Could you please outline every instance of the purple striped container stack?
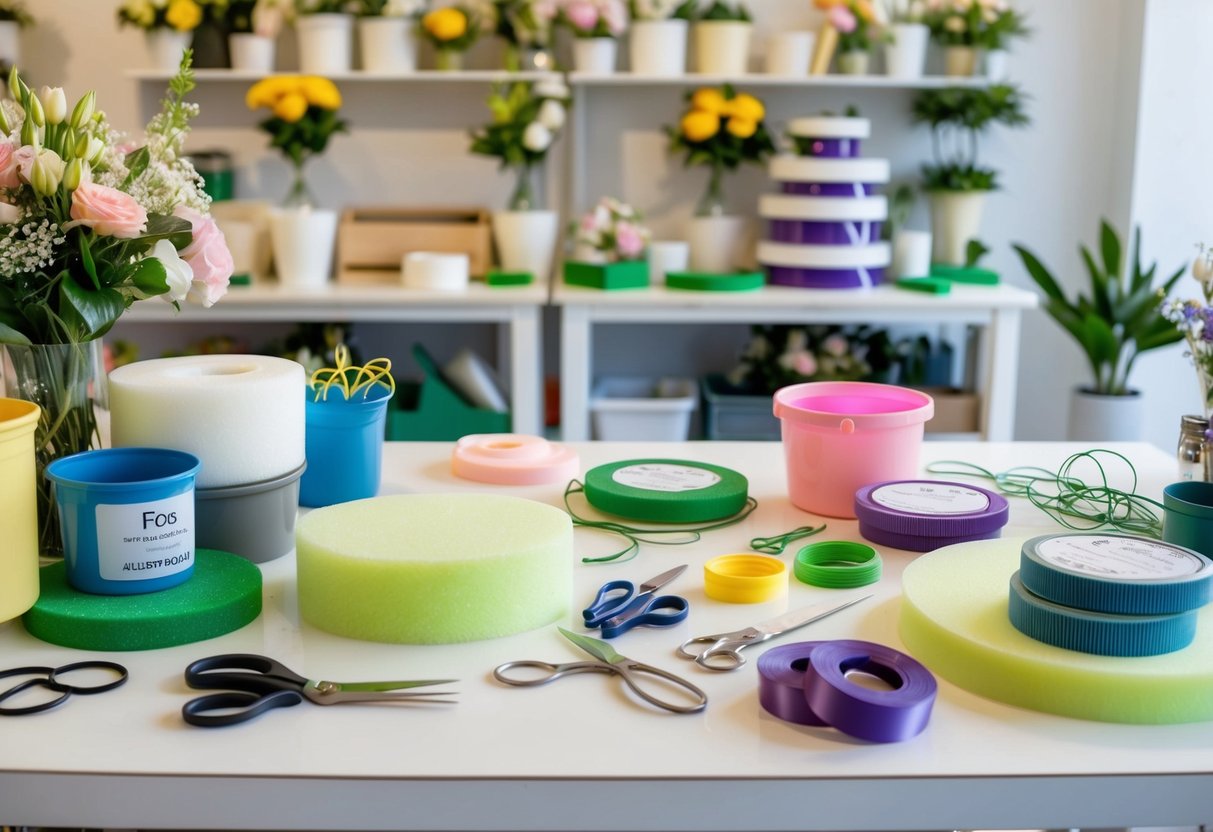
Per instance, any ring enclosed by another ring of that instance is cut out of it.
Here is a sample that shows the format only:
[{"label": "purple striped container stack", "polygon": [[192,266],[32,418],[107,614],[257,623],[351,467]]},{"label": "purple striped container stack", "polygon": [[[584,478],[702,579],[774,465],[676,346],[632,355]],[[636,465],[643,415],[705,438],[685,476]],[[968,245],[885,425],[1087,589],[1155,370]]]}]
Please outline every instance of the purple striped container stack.
[{"label": "purple striped container stack", "polygon": [[767,269],[771,283],[806,288],[853,289],[878,285],[891,258],[888,244],[880,240],[881,223],[887,219],[887,199],[873,191],[890,180],[888,160],[859,158],[861,142],[870,135],[870,121],[860,118],[823,116],[793,119],[787,128],[799,155],[778,155],[770,164],[770,177],[779,184],[781,193],[762,196],[758,211],[768,224],[768,236],[758,246],[758,261]]}]

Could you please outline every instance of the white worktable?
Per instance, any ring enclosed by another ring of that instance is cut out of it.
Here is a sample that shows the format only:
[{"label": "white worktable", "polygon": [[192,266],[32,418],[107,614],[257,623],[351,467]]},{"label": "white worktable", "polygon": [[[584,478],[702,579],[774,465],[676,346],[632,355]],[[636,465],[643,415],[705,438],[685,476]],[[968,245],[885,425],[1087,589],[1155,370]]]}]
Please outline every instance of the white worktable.
[{"label": "white worktable", "polygon": [[[624,695],[617,680],[590,674],[536,689],[505,688],[490,679],[493,666],[512,659],[576,660],[579,653],[550,626],[508,638],[460,645],[419,647],[365,643],[327,635],[298,621],[292,556],[265,565],[265,611],[259,620],[235,633],[200,644],[148,652],[106,655],[130,666],[128,685],[36,716],[0,720],[0,824],[96,827],[322,829],[706,830],[1051,828],[1192,825],[1213,820],[1213,723],[1166,726],[1101,724],[1041,714],[992,702],[943,682],[927,731],[904,744],[876,745],[778,721],[759,709],[754,664],[763,647],[750,648],[749,665],[734,673],[711,674],[673,656],[674,646],[693,635],[736,629],[831,595],[792,580],[786,599],[750,606],[718,604],[703,596],[700,565],[712,555],[745,549],[750,537],[784,532],[811,519],[786,500],[782,454],[778,443],[581,444],[585,466],[635,457],[671,456],[715,462],[744,471],[761,506],[750,519],[683,548],[646,546],[636,561],[612,566],[577,566],[569,614],[562,624],[577,630],[581,609],[601,582],[617,577],[640,581],[681,562],[692,567],[667,589],[689,597],[690,619],[670,630],[633,631],[615,640],[620,652],[680,673],[700,684],[712,701],[704,714],[679,717],[650,709]],[[436,707],[302,706],[273,712],[242,726],[211,730],[184,725],[179,708],[191,695],[180,675],[190,660],[221,652],[263,652],[308,675],[332,678],[460,678],[460,704]],[[896,627],[900,575],[914,555],[885,550],[885,572],[875,598],[772,643],[854,636],[903,648]],[[447,444],[393,444],[386,451],[384,492],[479,490],[449,475]],[[924,449],[929,458],[963,458],[1000,470],[1019,463],[1055,466],[1076,447],[1059,444],[937,443]],[[68,662],[92,655],[40,643],[12,621],[0,626],[0,667]],[[1174,477],[1174,460],[1148,445],[1122,446],[1138,466],[1145,494],[1155,495]],[[1027,536],[1056,528],[1033,507],[1015,499],[1007,536]],[[606,552],[616,540],[579,529],[577,555]],[[502,488],[558,505],[561,487]],[[854,522],[830,521],[825,539],[856,538]]]},{"label": "white worktable", "polygon": [[784,324],[967,324],[982,328],[977,368],[977,389],[981,396],[980,432],[985,440],[1006,441],[1013,438],[1021,311],[1037,306],[1037,294],[1005,284],[993,287],[956,285],[949,295],[935,296],[882,285],[870,290],[841,291],[772,286],[749,292],[687,292],[656,285],[646,289],[605,291],[561,284],[554,285],[552,303],[561,310],[561,431],[567,441],[589,439],[589,399],[593,376],[593,327],[602,324],[649,324],[662,325],[711,323]]}]

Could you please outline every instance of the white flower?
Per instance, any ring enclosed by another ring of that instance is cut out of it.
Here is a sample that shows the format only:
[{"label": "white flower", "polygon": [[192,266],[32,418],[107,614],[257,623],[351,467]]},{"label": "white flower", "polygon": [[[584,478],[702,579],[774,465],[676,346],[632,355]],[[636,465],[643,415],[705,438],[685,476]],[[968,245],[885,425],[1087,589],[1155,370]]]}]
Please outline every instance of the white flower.
[{"label": "white flower", "polygon": [[58,189],[62,181],[65,170],[65,165],[63,161],[53,150],[43,148],[37,155],[33,163],[29,179],[31,185],[38,194],[45,197],[53,195]]},{"label": "white flower", "polygon": [[565,123],[565,109],[559,101],[552,99],[545,99],[541,105],[536,118],[537,122],[551,131],[561,130]]},{"label": "white flower", "polygon": [[420,15],[424,11],[425,5],[425,0],[387,0],[384,6],[382,14],[387,17],[415,17]]},{"label": "white flower", "polygon": [[967,27],[964,19],[959,16],[949,16],[944,23],[944,27],[947,31],[958,34],[965,32]]},{"label": "white flower", "polygon": [[58,87],[41,86],[38,96],[42,104],[45,113],[45,117],[48,124],[55,125],[62,123],[67,118],[67,100],[63,87]]},{"label": "white flower", "polygon": [[553,139],[553,134],[549,129],[539,122],[533,122],[527,126],[523,136],[523,144],[526,149],[536,153],[542,153],[550,147]]},{"label": "white flower", "polygon": [[1204,250],[1193,263],[1192,268],[1192,274],[1195,279],[1202,284],[1207,285],[1213,282],[1213,249],[1209,250]]},{"label": "white flower", "polygon": [[536,97],[547,99],[555,99],[559,101],[568,100],[570,96],[569,88],[562,82],[558,80],[545,80],[535,84],[533,91]]},{"label": "white flower", "polygon": [[147,256],[159,260],[165,270],[168,293],[160,296],[168,302],[179,302],[185,299],[188,294],[193,282],[193,272],[190,264],[181,258],[176,248],[170,241],[162,239],[158,241]]},{"label": "white flower", "polygon": [[17,206],[2,202],[0,202],[0,225],[11,225],[20,221],[22,214],[20,210]]}]

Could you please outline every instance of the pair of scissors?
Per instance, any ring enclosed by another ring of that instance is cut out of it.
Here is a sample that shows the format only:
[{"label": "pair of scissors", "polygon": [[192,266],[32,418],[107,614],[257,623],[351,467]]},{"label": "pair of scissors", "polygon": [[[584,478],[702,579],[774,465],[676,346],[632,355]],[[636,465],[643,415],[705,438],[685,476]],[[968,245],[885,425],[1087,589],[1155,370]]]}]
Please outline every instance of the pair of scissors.
[{"label": "pair of scissors", "polygon": [[[558,628],[564,637],[598,660],[559,664],[533,660],[508,662],[494,669],[493,674],[496,679],[505,684],[522,687],[543,685],[572,674],[592,672],[619,675],[627,686],[640,698],[657,707],[676,713],[694,713],[704,709],[708,701],[706,694],[692,683],[667,671],[621,656],[608,644],[600,640]],[[678,687],[688,694],[687,704],[664,700],[646,691],[640,682],[648,677],[655,677],[662,688]],[[528,668],[540,671],[540,675],[523,677],[510,672],[521,668]]]},{"label": "pair of scissors", "polygon": [[[55,668],[40,666],[19,667],[0,671],[0,678],[27,676],[31,677],[0,693],[0,704],[34,687],[39,687],[60,694],[46,700],[23,706],[0,706],[0,716],[20,716],[46,711],[61,705],[73,694],[90,695],[112,690],[124,684],[128,678],[127,669],[121,665],[110,661],[88,660],[68,664]],[[73,684],[63,680],[66,675],[82,670],[98,670],[113,674],[114,678],[94,685]]]},{"label": "pair of scissors", "polygon": [[[677,651],[680,657],[693,660],[703,668],[718,671],[728,671],[736,669],[745,664],[746,660],[740,651],[748,646],[762,642],[812,623],[872,597],[868,595],[854,597],[840,603],[830,602],[809,606],[769,620],[754,626],[731,632],[692,638],[682,644]],[[709,646],[695,648],[704,644]]]},{"label": "pair of scissors", "polygon": [[671,626],[684,620],[689,612],[688,600],[677,595],[655,596],[656,591],[682,574],[688,567],[684,564],[662,573],[636,587],[631,581],[615,580],[602,585],[590,606],[583,610],[585,625],[590,628],[600,628],[603,638],[610,639],[636,626]]},{"label": "pair of scissors", "polygon": [[[273,708],[294,706],[306,700],[318,705],[334,705],[359,702],[406,702],[418,697],[451,696],[452,692],[414,692],[403,689],[451,683],[458,680],[430,680],[345,683],[311,680],[297,674],[275,660],[255,654],[226,654],[200,659],[190,664],[185,671],[185,682],[193,689],[217,689],[229,692],[204,695],[189,701],[182,708],[183,719],[189,724],[205,727],[218,727],[246,722]],[[431,699],[421,701],[449,703],[453,700]]]}]

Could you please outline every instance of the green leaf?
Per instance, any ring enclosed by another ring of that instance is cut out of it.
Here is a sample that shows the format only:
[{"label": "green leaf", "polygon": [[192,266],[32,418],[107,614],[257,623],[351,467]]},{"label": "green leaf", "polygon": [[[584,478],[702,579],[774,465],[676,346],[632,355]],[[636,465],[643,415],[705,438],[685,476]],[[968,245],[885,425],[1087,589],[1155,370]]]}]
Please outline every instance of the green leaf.
[{"label": "green leaf", "polygon": [[134,240],[142,251],[150,250],[159,240],[168,239],[179,251],[189,246],[192,241],[192,225],[188,220],[170,215],[151,214],[148,219],[147,228],[144,234]]},{"label": "green leaf", "polygon": [[1092,302],[1095,310],[1106,319],[1110,319],[1112,315],[1112,305],[1110,295],[1109,278],[1098,266],[1089,250],[1084,246],[1080,246],[1080,252],[1088,271],[1092,292]]},{"label": "green leaf", "polygon": [[147,170],[150,160],[150,154],[148,148],[145,146],[137,149],[126,156],[125,160],[128,170],[128,174],[119,190],[124,191]]},{"label": "green leaf", "polygon": [[82,266],[92,282],[95,289],[101,289],[101,284],[97,272],[86,233],[81,228],[77,233],[78,246],[81,258]]},{"label": "green leaf", "polygon": [[1084,344],[1094,363],[1103,364],[1115,362],[1119,352],[1119,342],[1110,325],[1100,315],[1090,314],[1083,320]]},{"label": "green leaf", "polygon": [[1121,245],[1117,233],[1107,221],[1103,220],[1101,224],[1101,230],[1100,243],[1105,273],[1110,279],[1118,280],[1121,270]]},{"label": "green leaf", "polygon": [[0,322],[0,343],[6,344],[27,345],[31,343],[30,339],[22,333],[6,324]]},{"label": "green leaf", "polygon": [[966,245],[965,264],[965,268],[972,268],[976,266],[982,257],[990,251],[989,247],[978,239],[970,239]]},{"label": "green leaf", "polygon": [[99,337],[111,328],[126,308],[126,304],[122,295],[114,289],[90,290],[81,287],[68,274],[60,283],[60,316],[76,340],[83,341]]},{"label": "green leaf", "polygon": [[1070,304],[1058,283],[1033,253],[1024,247],[1016,244],[1012,246],[1019,255],[1027,271],[1039,288],[1053,301],[1070,309]]},{"label": "green leaf", "polygon": [[163,294],[169,291],[166,269],[161,261],[154,257],[146,257],[132,264],[126,274],[126,280],[143,296],[154,296]]}]

